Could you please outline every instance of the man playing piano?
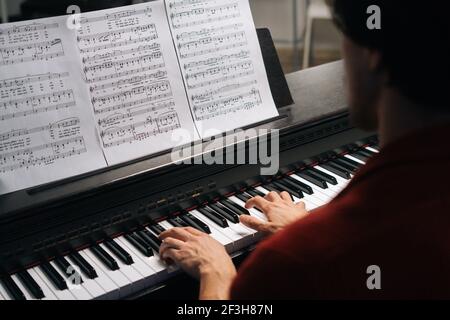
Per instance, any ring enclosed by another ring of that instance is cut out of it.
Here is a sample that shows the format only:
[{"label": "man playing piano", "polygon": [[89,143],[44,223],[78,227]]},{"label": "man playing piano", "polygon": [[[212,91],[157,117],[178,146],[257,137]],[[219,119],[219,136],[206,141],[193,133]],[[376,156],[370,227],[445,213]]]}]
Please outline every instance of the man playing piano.
[{"label": "man playing piano", "polygon": [[[449,60],[450,22],[440,2],[336,0],[331,3],[336,23],[344,34],[343,46],[350,111],[354,124],[363,129],[378,131],[382,151],[367,163],[356,175],[345,190],[326,206],[308,213],[302,203],[294,204],[287,193],[270,193],[264,198],[255,196],[245,206],[259,208],[268,216],[269,222],[265,223],[250,216],[242,216],[241,223],[265,233],[269,236],[243,264],[238,273],[224,248],[209,236],[191,228],[176,228],[162,233],[161,257],[175,262],[190,274],[200,280],[200,299],[215,299],[305,298],[312,299],[367,299],[450,298],[450,239],[448,231],[450,226],[450,151],[447,140],[450,135],[449,82],[450,69]],[[381,29],[371,29],[367,23],[369,5],[378,5],[381,11]]]}]

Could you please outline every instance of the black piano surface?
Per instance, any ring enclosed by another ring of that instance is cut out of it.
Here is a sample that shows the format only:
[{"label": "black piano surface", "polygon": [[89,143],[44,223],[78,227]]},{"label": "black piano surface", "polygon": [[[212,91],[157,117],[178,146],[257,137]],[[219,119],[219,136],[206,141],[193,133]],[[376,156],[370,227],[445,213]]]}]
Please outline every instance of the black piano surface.
[{"label": "black piano surface", "polygon": [[[260,184],[266,177],[260,177],[260,165],[175,165],[171,160],[170,153],[157,156],[71,180],[7,194],[0,197],[0,274],[6,275],[50,261],[59,256],[74,252],[137,229],[155,221],[160,221],[172,216],[237,192],[247,187]],[[279,155],[281,172],[288,172],[298,168],[298,163],[305,165],[326,161],[330,150],[347,153],[349,144],[354,148],[362,148],[366,145],[376,145],[376,136],[353,128],[349,122],[343,88],[343,62],[335,62],[295,73],[286,76],[295,104],[279,109],[281,117],[274,121],[258,125],[253,129],[280,129],[280,148]],[[171,277],[167,276],[164,281],[155,282],[139,291],[143,292],[162,285]],[[245,144],[238,143],[233,146],[241,149]],[[258,138],[256,131],[250,140]],[[201,155],[193,153],[193,158]],[[133,295],[140,294],[135,289]]]}]

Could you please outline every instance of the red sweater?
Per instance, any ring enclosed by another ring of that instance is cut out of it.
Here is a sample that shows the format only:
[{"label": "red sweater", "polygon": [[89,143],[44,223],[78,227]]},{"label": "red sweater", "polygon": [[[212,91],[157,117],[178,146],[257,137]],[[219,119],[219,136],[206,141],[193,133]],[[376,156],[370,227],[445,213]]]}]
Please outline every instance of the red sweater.
[{"label": "red sweater", "polygon": [[[241,267],[231,290],[231,299],[385,299],[450,298],[450,143],[450,125],[418,132],[387,146],[364,166],[347,187],[335,200],[261,243]],[[367,268],[372,265],[380,266],[381,290],[369,290],[366,283],[369,276]]]}]

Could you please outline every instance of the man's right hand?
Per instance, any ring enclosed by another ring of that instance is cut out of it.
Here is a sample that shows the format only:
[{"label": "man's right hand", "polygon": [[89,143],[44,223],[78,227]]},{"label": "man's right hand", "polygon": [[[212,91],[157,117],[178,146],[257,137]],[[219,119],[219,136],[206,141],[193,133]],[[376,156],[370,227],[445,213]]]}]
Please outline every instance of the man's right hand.
[{"label": "man's right hand", "polygon": [[286,192],[282,192],[279,194],[275,192],[269,192],[264,198],[259,196],[253,198],[247,201],[245,207],[248,209],[256,207],[262,211],[268,217],[268,222],[261,221],[255,217],[247,215],[242,215],[239,220],[245,225],[253,229],[271,235],[290,224],[308,215],[308,211],[305,209],[305,205],[302,201],[296,204],[292,201],[290,194]]}]

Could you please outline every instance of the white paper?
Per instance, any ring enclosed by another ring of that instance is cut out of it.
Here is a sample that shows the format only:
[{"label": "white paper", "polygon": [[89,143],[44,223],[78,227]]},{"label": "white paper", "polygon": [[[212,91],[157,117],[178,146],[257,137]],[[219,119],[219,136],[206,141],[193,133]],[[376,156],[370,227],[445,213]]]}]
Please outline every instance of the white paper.
[{"label": "white paper", "polygon": [[164,4],[161,0],[132,6],[87,13],[81,17],[81,27],[77,32],[77,39],[87,83],[89,87],[93,110],[102,145],[108,164],[115,164],[172,148],[177,141],[173,141],[172,137],[175,131],[182,129],[188,131],[193,139],[198,139],[189,110],[185,91],[166,18]]},{"label": "white paper", "polygon": [[248,0],[165,0],[167,13],[189,99],[191,109],[198,129],[203,137],[208,137],[221,132],[243,127],[274,117],[278,115],[271,93],[254,24],[249,5]]},{"label": "white paper", "polygon": [[84,108],[90,103],[80,70],[80,65],[73,35],[67,27],[65,17],[52,18],[0,25],[0,194],[8,193],[17,190],[73,176],[104,167],[106,164],[96,137],[93,119]]}]

